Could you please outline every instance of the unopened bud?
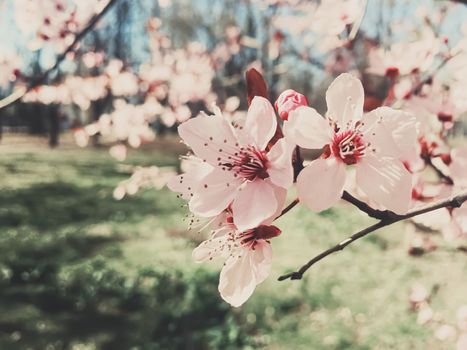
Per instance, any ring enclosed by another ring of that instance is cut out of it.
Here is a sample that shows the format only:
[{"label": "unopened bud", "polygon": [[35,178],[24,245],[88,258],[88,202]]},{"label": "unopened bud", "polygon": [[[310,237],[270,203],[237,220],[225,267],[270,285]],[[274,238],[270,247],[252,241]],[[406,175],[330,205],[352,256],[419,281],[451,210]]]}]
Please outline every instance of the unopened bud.
[{"label": "unopened bud", "polygon": [[286,120],[288,119],[289,112],[290,112],[301,106],[308,106],[307,98],[303,95],[291,89],[288,89],[281,93],[275,103],[275,107],[281,119]]}]

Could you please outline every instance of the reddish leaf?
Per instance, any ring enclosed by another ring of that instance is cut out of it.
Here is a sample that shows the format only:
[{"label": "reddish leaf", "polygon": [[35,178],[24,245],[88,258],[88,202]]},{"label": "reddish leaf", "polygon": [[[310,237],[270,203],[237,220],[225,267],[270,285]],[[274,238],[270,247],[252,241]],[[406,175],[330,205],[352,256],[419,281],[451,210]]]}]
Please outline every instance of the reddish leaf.
[{"label": "reddish leaf", "polygon": [[256,69],[252,68],[246,71],[247,93],[248,104],[250,105],[252,100],[255,96],[261,96],[268,99],[268,91],[266,83],[262,75]]},{"label": "reddish leaf", "polygon": [[368,112],[373,110],[383,105],[383,100],[375,96],[367,95],[364,100],[364,111]]}]

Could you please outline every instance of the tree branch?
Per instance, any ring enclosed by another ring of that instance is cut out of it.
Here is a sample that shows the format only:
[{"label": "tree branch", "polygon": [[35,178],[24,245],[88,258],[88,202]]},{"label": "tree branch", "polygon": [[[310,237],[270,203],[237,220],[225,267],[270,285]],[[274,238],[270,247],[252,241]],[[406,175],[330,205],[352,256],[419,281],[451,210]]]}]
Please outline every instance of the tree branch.
[{"label": "tree branch", "polygon": [[[388,210],[383,210],[385,211],[375,209],[371,207],[366,203],[356,198],[346,191],[344,191],[341,197],[341,199],[345,200],[353,205],[370,216],[370,217],[375,218],[380,220],[384,220],[397,217],[397,214]],[[282,211],[280,215],[276,217],[275,221],[276,220],[284,215],[288,212],[299,203],[299,199],[296,198],[285,208]]]},{"label": "tree branch", "polygon": [[26,87],[21,87],[17,88],[8,96],[0,100],[0,110],[7,107],[20,99],[28,92],[45,82],[49,75],[59,67],[69,53],[73,51],[77,45],[94,27],[97,23],[110,9],[119,0],[110,0],[100,13],[96,14],[89,22],[86,27],[79,32],[75,37],[73,41],[57,58],[54,65],[42,73],[40,76],[33,79],[30,82]]},{"label": "tree branch", "polygon": [[281,214],[274,219],[275,220],[276,220],[284,215],[299,203],[299,199],[297,198],[293,200],[287,207],[282,210]]},{"label": "tree branch", "polygon": [[282,275],[277,279],[281,281],[288,279],[296,280],[302,278],[304,273],[313,265],[328,256],[336,252],[343,250],[346,246],[363,237],[381,228],[395,223],[401,221],[442,208],[449,207],[460,207],[467,199],[467,191],[450,199],[440,201],[440,202],[417,209],[412,210],[402,216],[394,213],[389,217],[383,219],[376,223],[352,235],[345,240],[321,253],[310,260],[297,271]]},{"label": "tree branch", "polygon": [[341,198],[352,204],[362,211],[369,215],[370,217],[375,218],[380,220],[384,220],[392,218],[397,217],[397,214],[388,210],[378,210],[371,207],[366,203],[356,198],[346,191],[344,191]]}]

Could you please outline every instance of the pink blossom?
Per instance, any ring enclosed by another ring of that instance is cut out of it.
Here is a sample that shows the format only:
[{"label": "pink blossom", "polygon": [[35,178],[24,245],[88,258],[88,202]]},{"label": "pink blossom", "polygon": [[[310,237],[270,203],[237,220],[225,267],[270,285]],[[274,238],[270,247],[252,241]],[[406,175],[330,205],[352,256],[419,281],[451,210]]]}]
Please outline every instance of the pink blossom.
[{"label": "pink blossom", "polygon": [[313,31],[331,36],[332,35],[338,35],[344,31],[347,25],[353,24],[362,13],[363,8],[360,0],[323,0],[318,7],[313,13],[313,21],[307,24]]},{"label": "pink blossom", "polygon": [[125,195],[133,195],[142,189],[153,188],[157,190],[162,189],[175,174],[175,170],[168,167],[163,167],[151,166],[149,167],[135,167],[130,178],[123,181],[118,184],[113,193],[114,198],[117,200],[123,199]]},{"label": "pink blossom", "polygon": [[442,341],[453,340],[456,338],[457,333],[456,329],[452,325],[444,324],[442,325],[436,329],[435,333],[435,337],[440,340]]},{"label": "pink blossom", "polygon": [[418,313],[417,318],[417,323],[422,325],[428,323],[433,319],[434,313],[432,309],[429,305],[425,304],[423,304]]},{"label": "pink blossom", "polygon": [[369,66],[366,71],[369,73],[382,76],[386,76],[393,79],[400,75],[406,75],[416,71],[425,71],[430,68],[433,62],[434,56],[438,51],[438,43],[434,37],[428,36],[416,42],[399,42],[392,45],[388,51],[381,47],[371,50],[369,54]]},{"label": "pink blossom", "polygon": [[429,293],[427,289],[422,284],[418,283],[417,283],[412,286],[410,291],[409,300],[411,304],[411,307],[414,309],[418,308],[420,304],[424,303],[428,300],[429,296]]},{"label": "pink blossom", "polygon": [[[244,127],[235,129],[227,119],[219,111],[213,116],[201,115],[187,121],[179,126],[178,131],[184,142],[191,147],[195,155],[206,164],[203,168],[196,167],[195,174],[182,174],[169,183],[169,188],[182,193],[181,186],[189,192],[189,208],[193,213],[202,217],[213,217],[223,212],[226,208],[231,207],[233,215],[233,222],[240,231],[254,228],[282,208],[286,190],[293,183],[293,171],[291,163],[291,153],[293,149],[283,138],[269,149],[268,144],[276,131],[277,123],[274,111],[269,101],[261,97],[255,97],[248,111]],[[191,180],[197,176],[196,181]]]},{"label": "pink blossom", "polygon": [[126,159],[128,151],[126,146],[122,144],[118,144],[113,146],[109,148],[109,154],[118,161],[122,162],[123,161]]},{"label": "pink blossom", "polygon": [[449,225],[443,227],[443,235],[447,241],[453,241],[461,239],[467,239],[467,205],[465,202],[460,208],[456,208],[452,209],[451,214],[451,221]]},{"label": "pink blossom", "polygon": [[0,88],[7,87],[10,83],[15,81],[18,77],[20,73],[19,67],[21,66],[22,62],[21,58],[17,55],[7,51],[0,51]]},{"label": "pink blossom", "polygon": [[111,77],[110,84],[110,88],[114,96],[129,96],[136,95],[139,89],[137,77],[132,73],[123,71],[116,75]]},{"label": "pink blossom", "polygon": [[228,217],[226,222],[217,229],[213,231],[211,238],[201,243],[193,252],[193,257],[196,262],[205,262],[219,256],[226,256],[227,259],[221,271],[218,289],[222,298],[234,307],[240,307],[252,294],[257,285],[263,282],[268,276],[270,272],[272,260],[272,250],[269,239],[278,236],[281,232],[277,227],[271,226],[261,225],[255,228],[244,231],[239,231]]},{"label": "pink blossom", "polygon": [[464,331],[462,332],[467,332],[467,304],[465,305],[463,305],[458,309],[457,314],[457,323],[459,330]]},{"label": "pink blossom", "polygon": [[467,188],[467,146],[464,147],[453,149],[451,153],[451,162],[449,165],[449,170],[454,183],[458,187],[463,188]]},{"label": "pink blossom", "polygon": [[275,103],[275,107],[281,119],[286,120],[288,119],[288,113],[296,109],[301,106],[308,106],[307,98],[303,95],[291,89],[288,89],[281,93]]},{"label": "pink blossom", "polygon": [[15,19],[18,26],[23,33],[32,33],[35,37],[30,46],[35,49],[41,48],[46,43],[54,43],[61,50],[72,42],[76,33],[83,28],[92,16],[101,11],[108,2],[108,0],[75,0],[71,1],[57,0],[17,0],[15,3]]},{"label": "pink blossom", "polygon": [[341,196],[345,185],[347,166],[355,165],[357,187],[373,202],[380,206],[398,213],[404,213],[409,209],[412,185],[411,174],[406,170],[399,158],[412,148],[416,141],[417,133],[415,118],[409,114],[386,107],[381,107],[363,116],[364,91],[361,82],[350,74],[345,73],[337,77],[325,93],[328,108],[326,120],[311,107],[301,107],[290,113],[289,119],[284,125],[284,135],[299,146],[310,149],[325,149],[322,157],[311,162],[299,175],[297,180],[298,194],[301,201],[316,211],[324,210],[335,204]]},{"label": "pink blossom", "polygon": [[466,350],[467,348],[467,333],[466,333],[459,335],[456,345],[456,350]]}]

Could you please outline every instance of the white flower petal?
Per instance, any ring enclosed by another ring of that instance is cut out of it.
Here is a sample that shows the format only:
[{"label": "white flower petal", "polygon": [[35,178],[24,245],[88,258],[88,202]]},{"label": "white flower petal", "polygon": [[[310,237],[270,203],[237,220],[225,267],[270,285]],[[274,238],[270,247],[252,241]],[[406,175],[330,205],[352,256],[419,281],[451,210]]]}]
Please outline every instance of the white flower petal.
[{"label": "white flower petal", "polygon": [[264,241],[258,241],[254,251],[247,247],[242,249],[239,256],[236,255],[229,257],[221,272],[218,288],[222,298],[234,307],[238,307],[248,300],[256,287],[260,283],[269,275],[272,261],[272,254],[270,244]]},{"label": "white flower petal", "polygon": [[265,220],[271,217],[277,211],[278,203],[273,186],[273,185],[266,181],[259,179],[251,182],[247,182],[245,186],[239,191],[232,205],[233,221],[240,232],[244,231],[248,229],[251,229],[259,225]]},{"label": "white flower petal", "polygon": [[326,95],[327,109],[328,107],[327,117],[330,118],[338,124],[341,128],[345,127],[347,123],[356,121],[360,119],[363,113],[364,93],[363,87],[361,81],[348,73],[343,73],[336,78],[331,84],[327,90]]},{"label": "white flower petal", "polygon": [[[227,249],[227,238],[228,238],[225,234],[218,237],[212,238],[202,242],[198,247],[193,250],[192,255],[195,262],[199,263],[207,261],[219,256],[223,254]],[[224,230],[227,232],[229,230]]]},{"label": "white flower petal", "polygon": [[181,124],[178,128],[179,135],[186,144],[191,147],[196,156],[208,162],[213,166],[217,166],[219,162],[218,157],[225,157],[225,152],[235,153],[238,147],[236,145],[238,141],[231,124],[222,115],[200,115]]},{"label": "white flower petal", "polygon": [[270,167],[267,171],[270,177],[272,183],[283,188],[287,188],[291,186],[293,181],[292,153],[295,147],[289,143],[283,138],[276,142],[269,152],[267,156],[269,161]]},{"label": "white flower petal", "polygon": [[301,147],[311,149],[320,149],[325,145],[331,142],[333,134],[333,131],[327,120],[320,115],[314,108],[302,106],[289,113],[289,118],[284,123],[283,131],[286,138],[287,139]]},{"label": "white flower petal", "polygon": [[287,190],[281,187],[275,185],[271,183],[271,185],[273,188],[275,196],[277,203],[277,208],[275,212],[268,218],[262,221],[260,225],[271,225],[275,219],[279,216],[283,209],[284,208],[287,196]]},{"label": "white flower petal", "polygon": [[411,114],[403,111],[397,110],[387,107],[380,107],[363,116],[361,130],[364,134],[365,142],[370,142],[370,148],[374,149],[379,156],[388,156],[396,158],[402,157],[408,155],[415,145],[417,140],[418,130],[416,118]]},{"label": "white flower petal", "polygon": [[369,199],[382,206],[398,214],[404,214],[408,211],[411,202],[412,184],[412,178],[410,173],[406,170],[401,161],[390,158],[378,158],[371,154],[363,158],[357,165],[356,172],[356,179],[358,187],[367,195]]},{"label": "white flower petal", "polygon": [[449,167],[450,174],[454,182],[457,187],[462,188],[467,187],[467,146],[464,147],[453,149],[451,153],[452,157],[452,161]]},{"label": "white flower petal", "polygon": [[201,179],[199,181],[196,188],[192,189],[192,195],[189,204],[190,211],[197,215],[204,217],[212,217],[219,214],[228,207],[234,198],[242,181],[234,177],[231,172],[213,169],[208,175]]},{"label": "white flower petal", "polygon": [[268,242],[264,240],[258,240],[254,247],[254,251],[250,252],[250,256],[253,267],[254,265],[254,270],[256,282],[257,285],[261,283],[269,276],[271,268],[273,254],[272,251],[272,245]]},{"label": "white flower petal", "polygon": [[276,132],[277,122],[275,112],[270,102],[266,99],[259,96],[255,96],[252,101],[248,111],[243,131],[244,130],[247,136],[249,143],[257,146],[262,150],[264,150]]},{"label": "white flower petal", "polygon": [[167,186],[169,189],[175,192],[181,193],[182,198],[189,200],[191,197],[191,193],[193,193],[193,189],[197,187],[200,181],[205,177],[213,170],[212,166],[206,163],[201,162],[197,162],[184,173],[180,175],[174,176],[168,181]]},{"label": "white flower petal", "polygon": [[329,208],[339,200],[342,195],[343,189],[345,182],[346,174],[345,165],[341,162],[333,158],[319,159],[313,161],[301,171],[297,179],[297,187],[299,200],[304,203],[311,209],[318,212]]}]

